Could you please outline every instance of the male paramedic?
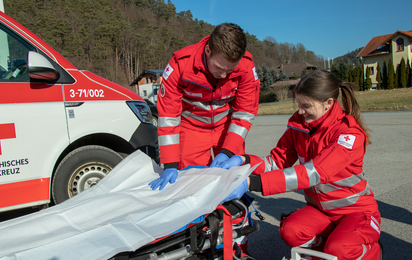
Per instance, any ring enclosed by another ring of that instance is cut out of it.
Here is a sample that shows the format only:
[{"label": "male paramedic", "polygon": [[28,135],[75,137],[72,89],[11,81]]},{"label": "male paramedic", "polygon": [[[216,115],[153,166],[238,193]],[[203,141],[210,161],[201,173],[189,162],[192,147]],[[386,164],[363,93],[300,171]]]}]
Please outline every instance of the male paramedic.
[{"label": "male paramedic", "polygon": [[[165,169],[161,177],[149,184],[153,190],[158,188],[163,189],[167,183],[174,183],[178,175],[178,169],[182,169],[190,165],[214,167],[219,163],[230,158],[235,154],[243,154],[245,150],[245,139],[258,111],[258,107],[260,84],[251,55],[246,49],[246,35],[239,26],[231,23],[224,23],[217,26],[210,35],[204,38],[198,43],[184,48],[174,53],[162,75],[163,79],[157,104],[159,114],[158,131],[161,160]],[[211,150],[215,156],[213,160]]]}]

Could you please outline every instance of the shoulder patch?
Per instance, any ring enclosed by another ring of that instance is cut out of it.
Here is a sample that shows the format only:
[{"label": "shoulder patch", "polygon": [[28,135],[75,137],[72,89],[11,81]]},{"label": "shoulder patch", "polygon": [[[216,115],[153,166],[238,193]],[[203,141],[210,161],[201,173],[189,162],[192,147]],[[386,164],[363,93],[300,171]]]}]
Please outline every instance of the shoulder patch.
[{"label": "shoulder patch", "polygon": [[256,68],[254,66],[252,69],[254,76],[255,82],[258,78],[258,76],[256,72]]},{"label": "shoulder patch", "polygon": [[356,138],[354,135],[340,135],[338,140],[338,144],[339,144],[347,148],[352,149]]},{"label": "shoulder patch", "polygon": [[168,63],[167,65],[164,71],[163,70],[163,74],[162,76],[164,80],[167,80],[170,75],[173,71],[173,69]]}]

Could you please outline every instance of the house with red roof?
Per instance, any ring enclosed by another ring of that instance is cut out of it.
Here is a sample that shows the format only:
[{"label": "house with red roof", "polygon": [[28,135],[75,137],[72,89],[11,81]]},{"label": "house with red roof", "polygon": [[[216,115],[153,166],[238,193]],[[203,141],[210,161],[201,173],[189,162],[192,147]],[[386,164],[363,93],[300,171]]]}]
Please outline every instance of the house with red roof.
[{"label": "house with red roof", "polygon": [[410,63],[412,60],[412,30],[409,31],[396,31],[396,33],[373,37],[367,44],[359,53],[357,56],[363,59],[364,67],[364,74],[366,77],[366,70],[369,66],[370,73],[370,77],[372,81],[372,89],[376,86],[377,82],[376,80],[377,68],[378,62],[382,72],[384,59],[388,67],[389,57],[393,61],[395,72],[397,65],[398,67],[403,57],[406,63],[409,60]]}]

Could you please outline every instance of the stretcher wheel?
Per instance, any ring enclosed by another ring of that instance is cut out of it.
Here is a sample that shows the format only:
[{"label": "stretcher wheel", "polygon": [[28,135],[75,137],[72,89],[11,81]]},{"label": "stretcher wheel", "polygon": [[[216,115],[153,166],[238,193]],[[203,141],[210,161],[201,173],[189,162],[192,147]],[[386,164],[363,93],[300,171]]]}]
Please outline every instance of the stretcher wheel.
[{"label": "stretcher wheel", "polygon": [[123,158],[123,157],[114,151],[105,147],[99,146],[83,146],[72,151],[61,161],[53,177],[52,188],[52,194],[54,202],[58,204],[95,185],[113,169]]}]

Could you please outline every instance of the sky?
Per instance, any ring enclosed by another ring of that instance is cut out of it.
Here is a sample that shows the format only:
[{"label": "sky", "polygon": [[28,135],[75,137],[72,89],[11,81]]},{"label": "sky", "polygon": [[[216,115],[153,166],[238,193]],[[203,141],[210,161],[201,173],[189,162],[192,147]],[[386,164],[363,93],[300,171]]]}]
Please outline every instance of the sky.
[{"label": "sky", "polygon": [[362,0],[310,0],[281,1],[273,0],[171,0],[178,12],[190,10],[193,17],[213,25],[228,22],[237,24],[245,31],[263,41],[268,36],[273,37],[278,43],[303,44],[306,49],[327,59],[332,59],[346,54],[366,45],[372,37],[394,33],[399,30],[407,31],[412,29],[412,0],[385,1],[381,0],[372,1]]}]

